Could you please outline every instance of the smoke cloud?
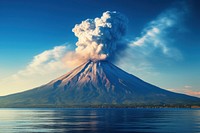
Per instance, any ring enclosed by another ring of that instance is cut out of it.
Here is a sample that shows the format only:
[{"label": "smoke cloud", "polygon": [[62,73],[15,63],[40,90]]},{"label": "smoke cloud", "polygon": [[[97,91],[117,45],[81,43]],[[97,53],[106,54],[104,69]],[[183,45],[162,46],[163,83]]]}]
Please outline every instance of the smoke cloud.
[{"label": "smoke cloud", "polygon": [[113,56],[117,53],[113,53],[116,52],[118,45],[122,45],[121,41],[126,32],[128,20],[125,16],[118,12],[112,12],[108,11],[103,13],[103,14],[100,18],[90,19],[83,21],[79,24],[76,24],[72,31],[74,32],[75,36],[79,37],[78,38],[78,42],[76,44],[77,47],[74,56],[78,57],[79,59],[86,60],[112,60]]}]

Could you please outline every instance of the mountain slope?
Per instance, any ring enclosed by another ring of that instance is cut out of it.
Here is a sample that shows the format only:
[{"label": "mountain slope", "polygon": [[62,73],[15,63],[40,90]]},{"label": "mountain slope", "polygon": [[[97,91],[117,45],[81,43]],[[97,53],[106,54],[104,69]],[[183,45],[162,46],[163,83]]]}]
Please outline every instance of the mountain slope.
[{"label": "mountain slope", "polygon": [[129,105],[171,105],[200,105],[200,99],[195,97],[189,96],[183,94],[179,94],[164,90],[152,85],[147,83],[136,77],[132,75],[127,73],[114,65],[106,61],[88,61],[70,72],[52,81],[47,84],[31,90],[20,93],[15,94],[6,96],[0,98],[0,107],[61,107],[82,106],[103,105],[101,104],[118,105],[124,104]]}]

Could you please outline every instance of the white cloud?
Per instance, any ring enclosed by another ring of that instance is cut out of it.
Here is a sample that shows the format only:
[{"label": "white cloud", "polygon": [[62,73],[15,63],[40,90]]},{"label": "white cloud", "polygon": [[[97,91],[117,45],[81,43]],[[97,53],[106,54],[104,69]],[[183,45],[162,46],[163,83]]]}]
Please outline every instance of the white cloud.
[{"label": "white cloud", "polygon": [[66,53],[67,49],[67,47],[65,46],[55,46],[53,49],[44,51],[40,54],[36,55],[30,63],[25,69],[20,71],[15,75],[13,76],[27,76],[35,74],[41,75],[49,73],[51,71],[57,71],[55,70],[66,68],[61,60]]},{"label": "white cloud", "polygon": [[136,38],[135,40],[130,43],[131,46],[136,47],[142,47],[142,51],[146,53],[151,53],[155,50],[160,49],[163,54],[168,57],[176,59],[181,59],[182,57],[181,53],[178,49],[171,45],[175,39],[176,38],[170,37],[169,37],[175,30],[177,33],[178,29],[180,32],[181,27],[182,26],[180,26],[184,17],[187,12],[187,9],[184,3],[180,3],[180,4],[179,8],[171,8],[167,10],[161,14],[154,20],[149,23],[143,30],[141,33],[141,36]]},{"label": "white cloud", "polygon": [[4,79],[1,79],[0,85],[1,91],[0,90],[0,95],[4,95],[22,91],[28,90],[43,84],[67,72],[70,68],[64,61],[63,63],[63,59],[69,51],[69,47],[62,45],[64,46],[55,46],[53,49],[47,50],[33,57],[33,60],[25,67],[26,68],[17,72],[17,73],[10,76]]},{"label": "white cloud", "polygon": [[183,27],[183,21],[188,11],[187,10],[187,6],[183,3],[177,3],[176,7],[172,7],[163,12],[156,18],[147,24],[145,28],[142,31],[140,36],[135,38],[133,41],[128,40],[129,44],[129,46],[123,54],[120,59],[116,64],[125,70],[129,71],[129,72],[133,73],[142,78],[145,79],[144,77],[149,77],[146,79],[151,79],[152,75],[156,75],[160,74],[155,70],[159,70],[162,65],[166,67],[168,65],[169,65],[175,61],[179,61],[183,59],[181,52],[175,45],[174,45],[177,40],[174,36],[173,38],[174,32],[180,32]]},{"label": "white cloud", "polygon": [[189,89],[193,87],[189,85],[185,85],[184,87],[185,89]]},{"label": "white cloud", "polygon": [[179,88],[175,88],[167,89],[167,90],[179,93],[181,93],[192,96],[199,97],[200,97],[200,91],[194,91],[198,89],[195,89],[195,87],[189,85],[185,85],[185,86]]},{"label": "white cloud", "polygon": [[187,90],[185,90],[184,93],[188,95],[199,97],[200,97],[200,91]]}]

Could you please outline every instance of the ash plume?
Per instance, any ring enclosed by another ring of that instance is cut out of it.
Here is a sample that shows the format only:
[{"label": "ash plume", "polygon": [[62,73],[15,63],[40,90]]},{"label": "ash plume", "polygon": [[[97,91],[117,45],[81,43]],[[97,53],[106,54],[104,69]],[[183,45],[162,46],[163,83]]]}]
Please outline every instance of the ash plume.
[{"label": "ash plume", "polygon": [[73,56],[79,59],[79,61],[82,60],[95,60],[93,61],[100,60],[112,60],[117,53],[114,53],[120,51],[116,48],[122,48],[125,46],[119,46],[124,44],[120,42],[122,42],[123,37],[126,33],[128,20],[125,16],[118,12],[112,11],[114,12],[107,11],[103,13],[103,14],[100,18],[90,19],[83,21],[79,24],[76,24],[74,28],[72,30],[74,33],[77,38],[78,36],[78,41],[76,44],[77,47]]}]

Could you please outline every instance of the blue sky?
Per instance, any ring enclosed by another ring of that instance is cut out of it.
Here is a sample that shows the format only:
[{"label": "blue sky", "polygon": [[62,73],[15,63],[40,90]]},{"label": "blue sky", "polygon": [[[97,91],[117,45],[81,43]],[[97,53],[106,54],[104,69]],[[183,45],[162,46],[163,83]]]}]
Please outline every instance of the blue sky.
[{"label": "blue sky", "polygon": [[[167,0],[111,0],[107,1],[97,0],[75,0],[71,1],[61,0],[0,0],[0,64],[0,95],[4,95],[29,89],[43,84],[69,71],[72,67],[67,66],[60,61],[65,54],[70,51],[75,49],[76,37],[72,31],[75,25],[88,18],[93,18],[100,17],[104,11],[117,11],[123,13],[129,19],[127,35],[124,37],[132,48],[126,51],[126,53],[116,65],[146,81],[165,89],[197,96],[200,96],[200,53],[199,55],[200,47],[200,13],[199,9],[200,3],[198,0],[183,1]],[[173,23],[168,26],[167,21],[168,20]],[[143,42],[140,45],[137,41]],[[164,17],[166,20],[162,21]],[[166,48],[168,51],[164,52]],[[155,45],[158,41],[158,45]]]}]

